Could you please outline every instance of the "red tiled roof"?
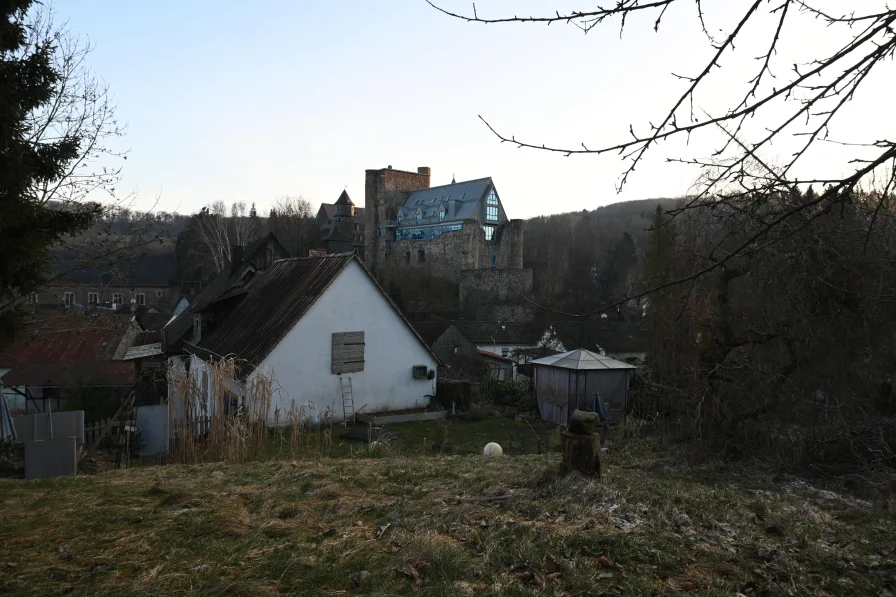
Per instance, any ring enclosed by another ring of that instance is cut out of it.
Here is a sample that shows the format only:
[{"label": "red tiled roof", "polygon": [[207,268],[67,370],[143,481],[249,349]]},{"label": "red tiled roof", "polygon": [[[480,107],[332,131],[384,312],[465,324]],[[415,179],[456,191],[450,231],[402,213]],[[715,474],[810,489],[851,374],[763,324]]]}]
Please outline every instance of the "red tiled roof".
[{"label": "red tiled roof", "polygon": [[479,353],[483,356],[509,362],[513,362],[512,359],[502,356],[492,352],[483,350],[479,350]]},{"label": "red tiled roof", "polygon": [[113,360],[120,345],[134,322],[134,315],[113,315],[96,317],[57,313],[38,314],[36,320],[27,324],[19,339],[6,347],[0,354],[0,367],[12,369],[2,378],[5,386],[52,386],[61,387],[84,386],[120,386],[133,384],[134,368],[132,363]]}]

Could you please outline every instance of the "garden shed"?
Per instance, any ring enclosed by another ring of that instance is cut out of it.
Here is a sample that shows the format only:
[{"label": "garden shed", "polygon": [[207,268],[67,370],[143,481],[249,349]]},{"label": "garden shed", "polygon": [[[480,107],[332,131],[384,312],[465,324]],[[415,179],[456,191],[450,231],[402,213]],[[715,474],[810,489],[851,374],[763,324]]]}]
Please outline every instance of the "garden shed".
[{"label": "garden shed", "polygon": [[629,379],[634,366],[584,349],[576,350],[546,357],[532,361],[535,391],[540,413],[543,420],[566,426],[575,409],[600,413],[598,398],[602,401],[605,415],[611,420],[618,420],[627,406]]}]

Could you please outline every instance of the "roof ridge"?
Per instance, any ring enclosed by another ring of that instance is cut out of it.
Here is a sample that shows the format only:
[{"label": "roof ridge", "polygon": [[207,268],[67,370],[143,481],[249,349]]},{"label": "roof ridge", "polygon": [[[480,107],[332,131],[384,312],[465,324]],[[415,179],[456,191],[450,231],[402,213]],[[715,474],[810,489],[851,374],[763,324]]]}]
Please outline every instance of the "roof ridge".
[{"label": "roof ridge", "polygon": [[442,188],[447,187],[456,186],[468,183],[474,182],[478,182],[484,180],[489,180],[493,177],[489,176],[479,178],[467,180],[454,183],[450,183],[442,185],[434,186],[422,189],[418,189],[410,192],[410,194]]}]

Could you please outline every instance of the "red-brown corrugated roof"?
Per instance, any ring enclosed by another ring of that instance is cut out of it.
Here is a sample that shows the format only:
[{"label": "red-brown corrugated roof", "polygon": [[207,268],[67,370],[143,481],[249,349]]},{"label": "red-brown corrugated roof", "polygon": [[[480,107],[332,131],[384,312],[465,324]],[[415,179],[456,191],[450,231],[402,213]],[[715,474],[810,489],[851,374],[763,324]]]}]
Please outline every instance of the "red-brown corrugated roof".
[{"label": "red-brown corrugated roof", "polygon": [[56,313],[37,313],[35,320],[27,324],[19,339],[7,346],[0,355],[0,367],[12,369],[2,378],[5,386],[51,386],[61,387],[84,386],[120,386],[133,384],[134,367],[132,363],[113,360],[119,347],[134,323],[134,315],[119,315],[91,316]]}]

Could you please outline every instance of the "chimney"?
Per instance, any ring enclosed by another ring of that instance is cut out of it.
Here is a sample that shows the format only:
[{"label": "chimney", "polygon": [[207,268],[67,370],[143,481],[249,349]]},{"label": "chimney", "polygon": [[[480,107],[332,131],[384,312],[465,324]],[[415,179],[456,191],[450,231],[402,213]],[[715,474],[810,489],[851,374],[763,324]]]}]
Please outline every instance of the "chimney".
[{"label": "chimney", "polygon": [[230,272],[232,275],[243,262],[243,254],[244,248],[240,245],[231,245],[231,255]]},{"label": "chimney", "polygon": [[417,167],[417,173],[425,176],[425,188],[431,188],[431,167]]}]

